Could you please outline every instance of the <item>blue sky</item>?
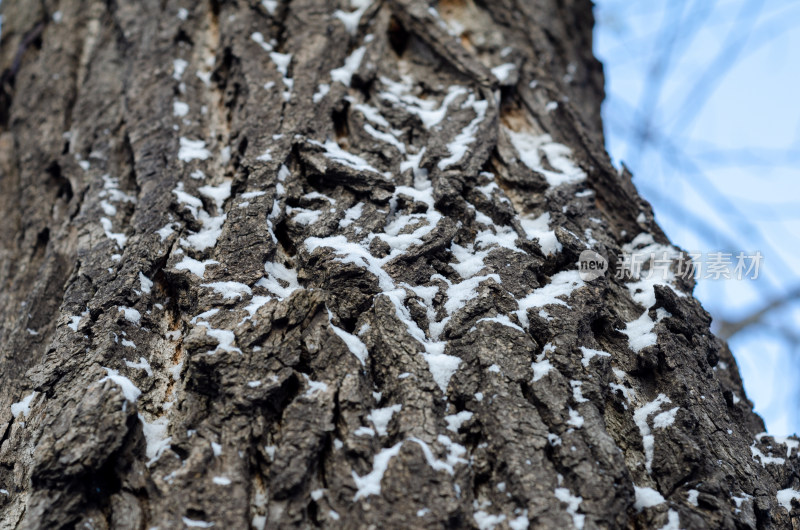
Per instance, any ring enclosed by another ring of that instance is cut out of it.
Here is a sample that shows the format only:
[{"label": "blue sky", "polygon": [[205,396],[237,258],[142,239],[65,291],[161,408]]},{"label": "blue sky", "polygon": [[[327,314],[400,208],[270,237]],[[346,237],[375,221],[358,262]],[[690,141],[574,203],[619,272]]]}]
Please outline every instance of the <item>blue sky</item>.
[{"label": "blue sky", "polygon": [[[689,251],[760,251],[764,256],[759,280],[699,281],[695,293],[715,319],[738,320],[800,285],[800,62],[800,2],[757,0],[650,0],[646,1],[598,0],[596,10],[595,52],[604,64],[608,97],[603,109],[608,148],[616,164],[623,160],[634,173],[634,181],[642,194],[653,204],[657,219],[675,244]],[[752,327],[732,337],[730,344],[739,364],[747,393],[772,434],[789,434],[800,431],[798,383],[800,379],[800,303],[794,302],[769,313],[763,325]],[[645,143],[637,133],[648,120],[651,125]]]}]

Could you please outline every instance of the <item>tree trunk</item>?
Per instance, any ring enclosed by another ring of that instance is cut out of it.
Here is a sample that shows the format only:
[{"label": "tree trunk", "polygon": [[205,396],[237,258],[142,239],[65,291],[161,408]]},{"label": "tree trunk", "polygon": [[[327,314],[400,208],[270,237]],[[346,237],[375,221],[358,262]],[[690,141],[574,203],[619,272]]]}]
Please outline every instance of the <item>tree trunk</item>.
[{"label": "tree trunk", "polygon": [[[709,332],[710,317],[691,295],[692,283],[673,273],[659,281],[613,274],[623,252],[659,252],[678,258],[625,172],[615,171],[604,150],[601,121],[602,70],[591,54],[592,11],[588,0],[442,0],[431,8],[424,0],[322,1],[3,1],[0,102],[0,211],[7,227],[0,234],[0,371],[0,511],[3,528],[345,527],[560,528],[747,528],[798,527],[798,440],[755,437],[764,427],[747,402],[731,352]],[[589,248],[609,259],[611,270],[594,278],[578,271],[579,255]]]}]

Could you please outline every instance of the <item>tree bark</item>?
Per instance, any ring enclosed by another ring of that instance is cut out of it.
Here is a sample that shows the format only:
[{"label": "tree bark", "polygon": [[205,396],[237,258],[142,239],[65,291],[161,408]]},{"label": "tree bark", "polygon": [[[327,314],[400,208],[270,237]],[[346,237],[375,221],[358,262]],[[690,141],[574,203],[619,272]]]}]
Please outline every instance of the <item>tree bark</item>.
[{"label": "tree bark", "polygon": [[[709,330],[710,317],[691,295],[692,284],[675,275],[660,283],[612,274],[622,252],[651,249],[677,256],[625,172],[616,172],[604,150],[601,119],[602,69],[591,53],[593,17],[587,0],[441,0],[431,7],[423,0],[323,1],[3,1],[0,110],[0,212],[2,216],[0,279],[0,511],[3,528],[301,527],[388,528],[767,528],[799,526],[797,440],[755,436],[765,429],[744,392],[732,354]],[[611,260],[611,272],[591,280],[577,273],[578,256],[588,247]]]}]

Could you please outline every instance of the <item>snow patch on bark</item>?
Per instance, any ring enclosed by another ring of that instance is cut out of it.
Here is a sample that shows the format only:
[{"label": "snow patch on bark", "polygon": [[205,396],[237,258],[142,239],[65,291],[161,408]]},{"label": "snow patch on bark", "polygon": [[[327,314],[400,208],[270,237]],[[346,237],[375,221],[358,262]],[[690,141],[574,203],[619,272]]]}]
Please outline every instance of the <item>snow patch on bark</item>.
[{"label": "snow patch on bark", "polygon": [[226,300],[237,299],[237,298],[241,299],[243,295],[251,295],[252,293],[251,289],[246,285],[238,282],[228,281],[221,282],[214,282],[201,285],[204,287],[208,287],[212,289]]},{"label": "snow patch on bark", "polygon": [[635,495],[635,502],[634,507],[637,511],[641,511],[646,508],[655,506],[662,504],[666,501],[660,493],[654,489],[649,487],[641,487],[634,485]]},{"label": "snow patch on bark", "polygon": [[483,510],[479,510],[473,513],[473,517],[477,525],[479,530],[491,530],[506,520],[506,516],[503,514],[491,514]]},{"label": "snow patch on bark", "polygon": [[118,312],[122,312],[126,320],[136,325],[140,324],[141,315],[139,311],[133,308],[121,306],[118,308]]},{"label": "snow patch on bark", "polygon": [[[673,247],[656,243],[651,234],[641,233],[629,243],[623,246],[624,255],[630,258],[630,263],[623,263],[624,270],[630,275],[633,281],[626,283],[627,287],[633,300],[646,309],[636,320],[626,323],[626,329],[621,331],[628,336],[631,349],[637,353],[645,348],[657,344],[657,335],[654,331],[655,325],[663,319],[670,316],[669,312],[660,307],[656,312],[656,321],[649,316],[649,309],[656,305],[655,289],[657,285],[668,287],[681,297],[686,295],[673,288],[675,275],[670,269],[671,264],[680,254]],[[644,264],[649,264],[649,269],[643,270]]]},{"label": "snow patch on bark", "polygon": [[481,322],[494,322],[504,326],[512,328],[524,333],[525,332],[523,328],[511,321],[509,317],[501,314],[494,317],[486,317],[479,319],[476,323],[476,325]]},{"label": "snow patch on bark", "polygon": [[763,468],[769,464],[780,465],[784,465],[786,461],[783,457],[774,457],[770,455],[765,455],[756,445],[754,441],[750,448],[753,460],[761,461],[760,462]]},{"label": "snow patch on bark", "polygon": [[339,82],[348,87],[351,85],[352,77],[360,64],[366,51],[366,47],[362,46],[354,50],[345,60],[344,65],[331,71],[330,73],[332,82]]},{"label": "snow patch on bark", "polygon": [[515,312],[518,318],[525,328],[529,323],[527,313],[528,309],[539,307],[543,307],[551,304],[569,306],[562,298],[570,296],[573,291],[585,285],[577,270],[569,270],[557,273],[550,278],[550,283],[533,291],[522,299],[517,301],[519,309]]},{"label": "snow patch on bark", "polygon": [[151,367],[148,361],[144,357],[140,357],[139,362],[130,361],[123,359],[127,367],[137,369],[141,369],[145,371],[149,377],[153,377],[153,372]]},{"label": "snow patch on bark", "polygon": [[230,181],[226,181],[218,186],[204,186],[198,189],[201,194],[212,199],[215,203],[218,215],[212,216],[202,208],[203,204],[200,199],[191,195],[185,191],[183,183],[179,183],[173,192],[177,199],[178,203],[186,206],[195,218],[201,222],[202,227],[199,232],[193,233],[180,240],[181,245],[201,252],[215,246],[222,232],[222,227],[227,217],[222,211],[223,204],[230,195]]},{"label": "snow patch on bark", "polygon": [[582,501],[582,497],[573,495],[567,488],[561,487],[555,489],[555,494],[556,498],[567,505],[567,513],[572,517],[575,528],[579,530],[583,529],[585,521],[585,515],[578,513],[578,509]]},{"label": "snow patch on bark", "polygon": [[346,344],[349,350],[360,362],[362,366],[365,366],[365,362],[368,355],[368,351],[366,345],[355,335],[349,333],[333,324],[332,321],[333,314],[328,310],[329,324],[334,333]]},{"label": "snow patch on bark", "polygon": [[373,457],[373,467],[371,472],[364,476],[360,476],[353,470],[352,475],[357,491],[352,501],[357,501],[362,498],[372,495],[380,495],[381,491],[381,481],[388,467],[390,460],[398,454],[402,446],[403,442],[399,442],[390,448],[383,449]]},{"label": "snow patch on bark", "polygon": [[255,285],[264,288],[280,300],[287,298],[293,292],[301,288],[298,280],[296,271],[276,262],[266,262],[264,266],[267,276],[259,280]]},{"label": "snow patch on bark", "polygon": [[188,527],[205,528],[209,528],[214,526],[214,522],[209,522],[191,519],[186,517],[182,517],[182,522]]},{"label": "snow patch on bark", "polygon": [[376,432],[381,436],[387,436],[387,427],[394,413],[396,413],[402,410],[402,404],[397,404],[387,407],[373,409],[367,417],[367,419],[373,423]]},{"label": "snow patch on bark", "polygon": [[[637,409],[634,413],[634,422],[637,426],[642,437],[646,463],[646,469],[649,474],[651,471],[652,463],[654,452],[654,444],[655,440],[647,420],[649,416],[655,413],[663,404],[670,403],[670,399],[663,394],[659,394],[656,399],[648,403]],[[674,420],[674,413],[672,417]]]},{"label": "snow patch on bark", "polygon": [[360,20],[367,8],[372,4],[372,0],[350,0],[350,4],[355,10],[351,12],[347,12],[340,10],[334,11],[333,16],[342,22],[350,35],[355,35],[357,31]]},{"label": "snow patch on bark", "polygon": [[447,429],[457,433],[461,427],[462,424],[472,418],[474,414],[470,411],[465,410],[453,415],[448,415],[444,418],[447,425]]},{"label": "snow patch on bark", "polygon": [[402,81],[398,82],[382,76],[379,80],[386,90],[380,93],[380,97],[392,104],[403,109],[409,113],[417,116],[428,130],[432,130],[437,125],[443,121],[447,113],[448,107],[459,97],[468,93],[466,88],[455,85],[448,87],[448,91],[441,103],[433,99],[422,99],[412,94],[413,80],[409,77],[402,77]]},{"label": "snow patch on bark", "polygon": [[327,158],[333,161],[346,166],[356,171],[367,171],[381,175],[388,178],[392,175],[387,172],[381,172],[370,164],[364,159],[359,156],[344,150],[335,142],[331,140],[327,140],[323,143],[313,140],[308,140],[309,143],[321,147],[325,150],[323,154]]},{"label": "snow patch on bark", "polygon": [[[570,148],[562,144],[553,141],[549,134],[537,136],[526,131],[516,132],[508,128],[503,127],[512,144],[517,151],[520,159],[528,168],[543,176],[551,187],[580,182],[586,179],[586,173],[571,159],[572,153]],[[544,166],[543,157],[547,163],[552,169],[548,169]]]},{"label": "snow patch on bark", "polygon": [[187,270],[199,278],[204,278],[205,270],[208,265],[219,264],[219,262],[215,260],[209,260],[201,261],[185,256],[182,261],[175,265],[175,270]]},{"label": "snow patch on bark", "polygon": [[149,461],[145,464],[149,467],[159,459],[165,450],[169,448],[171,440],[171,436],[167,436],[168,422],[167,417],[162,417],[158,418],[152,422],[147,422],[143,416],[139,413],[138,417],[142,423],[146,444],[146,455]]},{"label": "snow patch on bark", "polygon": [[471,108],[476,116],[447,146],[450,156],[439,161],[438,164],[439,169],[444,169],[458,162],[463,158],[471,144],[475,142],[479,125],[485,120],[488,101],[484,100],[476,101],[474,94],[469,94],[468,98],[461,106],[461,108]]},{"label": "snow patch on bark", "polygon": [[179,145],[178,158],[184,162],[190,162],[193,160],[205,160],[209,158],[211,154],[206,147],[205,141],[201,140],[193,140],[183,137],[179,138]]},{"label": "snow patch on bark", "polygon": [[141,272],[139,272],[138,275],[139,278],[141,291],[147,294],[151,294],[151,289],[153,285],[153,281],[151,280]]},{"label": "snow patch on bark", "polygon": [[20,401],[12,404],[10,408],[13,417],[16,418],[22,415],[26,418],[30,415],[30,406],[37,393],[38,392],[34,391],[25,397]]},{"label": "snow patch on bark", "polygon": [[668,509],[668,520],[667,524],[663,526],[660,530],[680,530],[680,520],[678,512],[672,509]]},{"label": "snow patch on bark", "polygon": [[364,203],[360,202],[355,205],[349,208],[345,211],[345,215],[343,219],[339,221],[339,227],[344,228],[351,225],[355,221],[360,218],[363,212]]},{"label": "snow patch on bark", "polygon": [[110,380],[118,386],[122,392],[126,400],[133,403],[138,399],[142,392],[134,384],[131,380],[124,376],[120,375],[117,370],[105,367],[101,367],[106,371],[107,375],[97,382],[101,384],[107,380]]},{"label": "snow patch on bark", "polygon": [[580,349],[583,353],[583,357],[581,362],[584,367],[588,367],[591,359],[598,356],[603,357],[611,357],[611,354],[605,351],[592,349],[581,346]]},{"label": "snow patch on bark", "polygon": [[800,500],[800,491],[796,490],[792,488],[788,488],[777,491],[777,499],[778,503],[791,513],[792,511],[792,500]]},{"label": "snow patch on bark", "polygon": [[556,237],[555,232],[549,228],[551,218],[549,212],[545,212],[540,216],[534,219],[522,217],[519,222],[526,233],[529,239],[537,240],[545,256],[554,254],[562,251],[563,247]]}]

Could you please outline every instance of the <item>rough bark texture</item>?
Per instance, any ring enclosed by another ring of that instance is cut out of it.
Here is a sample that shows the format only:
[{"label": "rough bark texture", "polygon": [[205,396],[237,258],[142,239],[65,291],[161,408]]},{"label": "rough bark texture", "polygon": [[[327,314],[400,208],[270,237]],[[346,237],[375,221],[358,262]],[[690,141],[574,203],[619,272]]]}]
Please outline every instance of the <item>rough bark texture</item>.
[{"label": "rough bark texture", "polygon": [[[797,441],[755,436],[765,428],[746,399],[731,352],[709,332],[710,319],[683,281],[618,280],[611,274],[583,282],[576,271],[579,252],[590,247],[614,261],[624,249],[672,249],[625,173],[614,171],[604,150],[599,110],[604,91],[601,67],[591,54],[592,6],[585,0],[379,0],[354,3],[313,1],[3,1],[0,109],[0,286],[0,515],[3,528],[347,527],[768,528],[798,526],[800,510],[788,511],[798,485]],[[637,320],[653,327],[636,341],[620,332]]]}]

